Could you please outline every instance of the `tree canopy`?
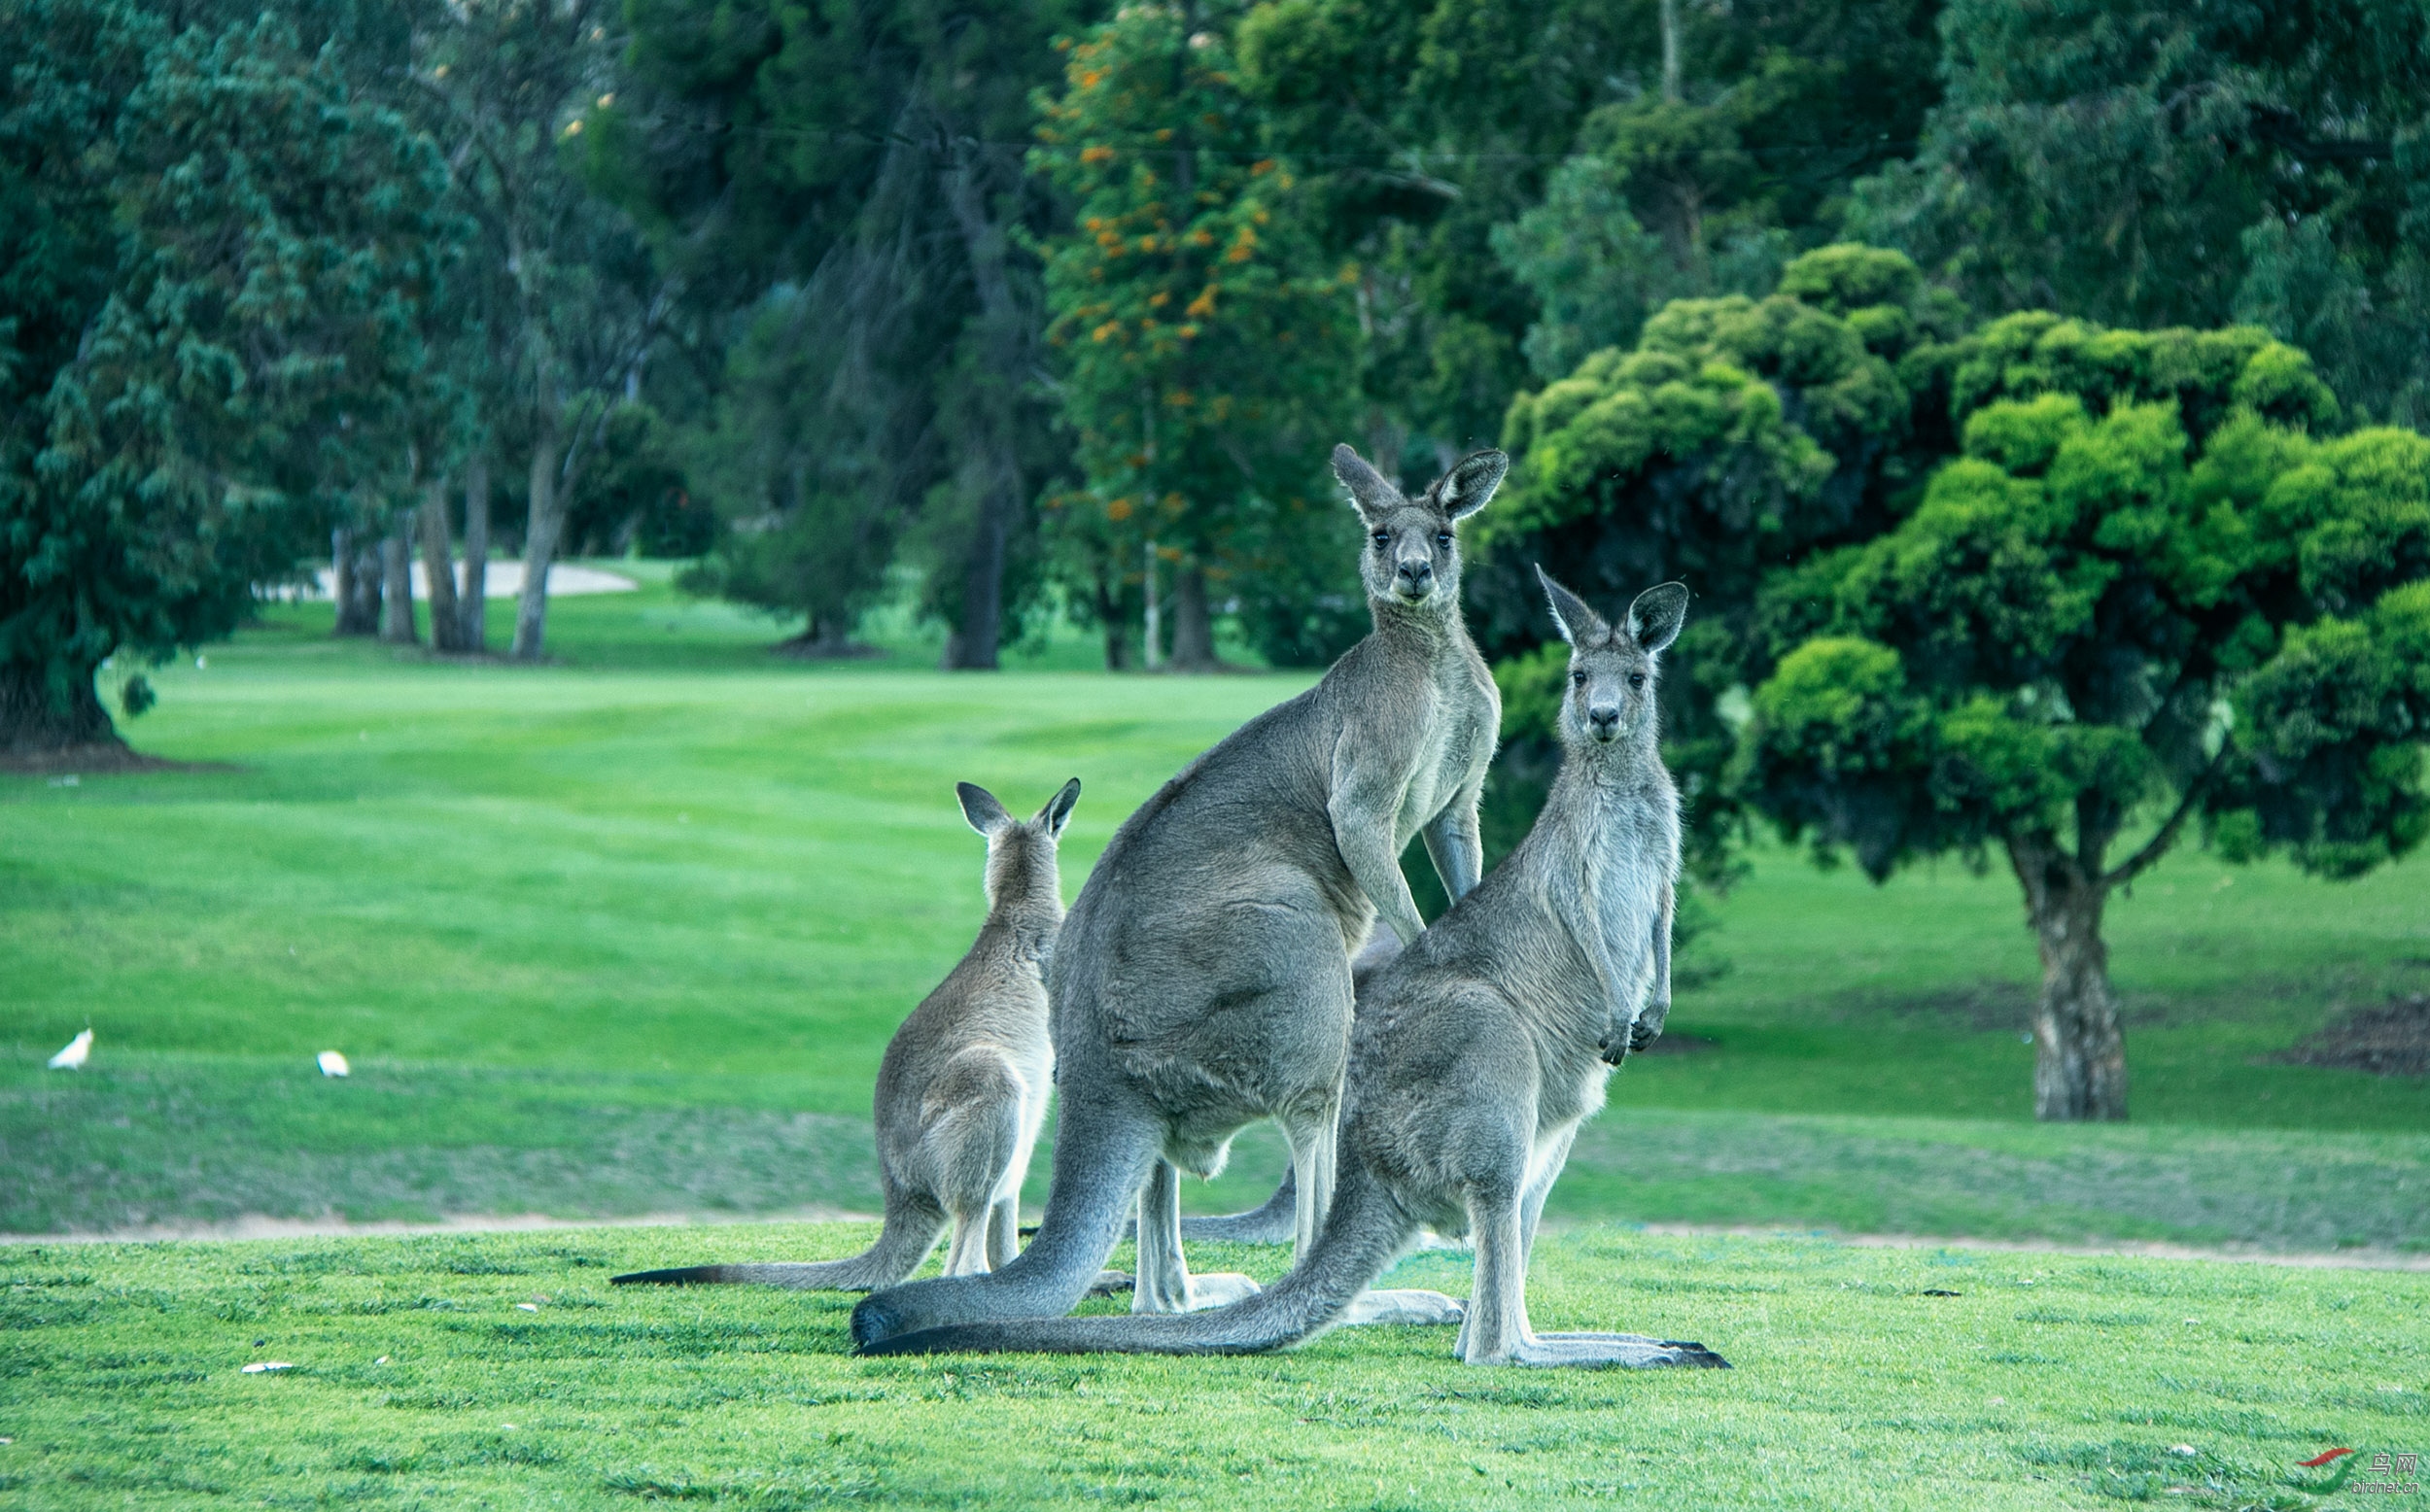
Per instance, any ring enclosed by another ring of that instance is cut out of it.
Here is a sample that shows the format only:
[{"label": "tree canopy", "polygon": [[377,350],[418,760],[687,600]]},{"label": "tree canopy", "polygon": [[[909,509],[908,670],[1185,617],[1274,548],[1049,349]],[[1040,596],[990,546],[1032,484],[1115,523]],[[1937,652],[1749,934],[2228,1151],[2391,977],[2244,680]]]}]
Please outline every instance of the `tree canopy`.
[{"label": "tree canopy", "polygon": [[1827,854],[1845,845],[1876,878],[1918,857],[2001,850],[2020,880],[2046,969],[2037,1025],[2036,1111],[2045,1118],[2124,1117],[2127,1077],[2100,926],[2108,895],[2151,867],[2198,818],[2217,827],[2239,856],[2282,846],[2307,870],[2347,876],[2416,845],[2430,817],[2421,785],[2430,694],[2418,658],[2430,588],[2430,440],[2402,430],[2333,434],[2342,412],[2304,356],[2253,329],[2114,331],[2042,315],[2000,320],[1957,347],[1948,365],[1963,450],[1934,471],[1915,511],[1877,538],[1822,554],[1767,581],[1757,612],[1775,665],[1755,689],[1736,777],[1745,801]]}]

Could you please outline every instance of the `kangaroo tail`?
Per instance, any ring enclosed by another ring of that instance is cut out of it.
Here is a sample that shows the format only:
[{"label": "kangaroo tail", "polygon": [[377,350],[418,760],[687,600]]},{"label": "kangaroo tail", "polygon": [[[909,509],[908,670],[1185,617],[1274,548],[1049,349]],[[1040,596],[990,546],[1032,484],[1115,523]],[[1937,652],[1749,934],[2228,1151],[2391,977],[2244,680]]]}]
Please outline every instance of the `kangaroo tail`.
[{"label": "kangaroo tail", "polygon": [[871,1290],[896,1284],[914,1272],[932,1250],[947,1221],[942,1215],[907,1201],[888,1202],[882,1235],[867,1252],[849,1258],[820,1262],[716,1264],[652,1270],[614,1276],[613,1285],[759,1285],[797,1290]]},{"label": "kangaroo tail", "polygon": [[1182,1222],[1183,1238],[1251,1243],[1287,1243],[1297,1238],[1297,1201],[1296,1169],[1287,1169],[1279,1186],[1264,1205],[1254,1210],[1221,1217],[1186,1218]]},{"label": "kangaroo tail", "polygon": [[949,1324],[900,1334],[861,1347],[862,1355],[963,1353],[1108,1353],[1211,1355],[1259,1353],[1301,1341],[1330,1325],[1401,1252],[1418,1226],[1387,1189],[1364,1167],[1345,1166],[1324,1233],[1305,1260],[1273,1287],[1227,1307],[1198,1313],[1120,1318],[1067,1318]]}]

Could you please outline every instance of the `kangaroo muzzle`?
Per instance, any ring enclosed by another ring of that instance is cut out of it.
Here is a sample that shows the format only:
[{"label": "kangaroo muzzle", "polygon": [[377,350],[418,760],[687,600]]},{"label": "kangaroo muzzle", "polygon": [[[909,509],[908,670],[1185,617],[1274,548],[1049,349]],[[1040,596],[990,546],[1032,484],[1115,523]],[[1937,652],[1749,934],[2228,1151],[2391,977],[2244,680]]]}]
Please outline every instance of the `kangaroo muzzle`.
[{"label": "kangaroo muzzle", "polygon": [[1404,598],[1413,601],[1423,600],[1434,591],[1436,584],[1435,571],[1431,558],[1424,556],[1401,558],[1397,564],[1395,589]]}]

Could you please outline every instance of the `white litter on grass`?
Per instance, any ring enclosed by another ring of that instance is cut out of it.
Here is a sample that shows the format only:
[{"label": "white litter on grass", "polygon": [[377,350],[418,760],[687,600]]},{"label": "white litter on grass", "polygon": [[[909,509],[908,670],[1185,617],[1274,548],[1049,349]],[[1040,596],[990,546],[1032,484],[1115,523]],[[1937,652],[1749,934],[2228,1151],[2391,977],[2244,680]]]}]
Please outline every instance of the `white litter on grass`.
[{"label": "white litter on grass", "polygon": [[375,1358],[374,1365],[385,1365],[391,1362],[391,1357],[384,1355]]},{"label": "white litter on grass", "polygon": [[537,1304],[530,1303],[519,1303],[514,1305],[518,1310],[534,1313],[540,1311]]},{"label": "white litter on grass", "polygon": [[327,1078],[349,1078],[351,1068],[346,1056],[336,1049],[320,1051],[316,1058],[320,1072]]},{"label": "white litter on grass", "polygon": [[2170,1452],[2178,1456],[2190,1458],[2198,1456],[2199,1452],[2196,1447],[2189,1444],[2179,1444],[2171,1447]]},{"label": "white litter on grass", "polygon": [[79,1069],[87,1064],[93,1040],[93,1031],[88,1028],[81,1032],[64,1048],[47,1062],[50,1069]]},{"label": "white litter on grass", "polygon": [[249,1363],[241,1367],[241,1374],[257,1374],[288,1370],[295,1367],[293,1362],[279,1361],[263,1361]]}]

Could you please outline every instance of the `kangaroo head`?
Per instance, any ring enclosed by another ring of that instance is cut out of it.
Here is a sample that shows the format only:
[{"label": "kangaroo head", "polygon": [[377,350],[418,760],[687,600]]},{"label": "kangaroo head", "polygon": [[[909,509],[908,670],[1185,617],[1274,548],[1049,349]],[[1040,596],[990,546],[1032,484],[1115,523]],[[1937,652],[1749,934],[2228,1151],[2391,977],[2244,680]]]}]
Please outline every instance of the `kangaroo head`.
[{"label": "kangaroo head", "polygon": [[1575,595],[1550,578],[1539,565],[1537,569],[1562,635],[1571,647],[1568,683],[1559,724],[1564,742],[1606,744],[1650,731],[1653,727],[1659,653],[1673,642],[1682,627],[1689,594],[1684,585],[1673,581],[1650,588],[1637,596],[1619,625],[1610,624]]},{"label": "kangaroo head", "polygon": [[1333,468],[1366,526],[1370,540],[1362,555],[1362,574],[1370,601],[1381,604],[1457,603],[1460,569],[1455,525],[1489,502],[1508,469],[1509,459],[1502,451],[1481,451],[1466,457],[1414,499],[1409,499],[1347,445],[1339,445],[1333,454]]},{"label": "kangaroo head", "polygon": [[1012,903],[1052,901],[1059,912],[1060,903],[1057,843],[1081,791],[1080,780],[1073,777],[1029,820],[1016,820],[989,792],[970,782],[957,783],[956,792],[965,819],[989,842],[984,885],[990,910]]}]

